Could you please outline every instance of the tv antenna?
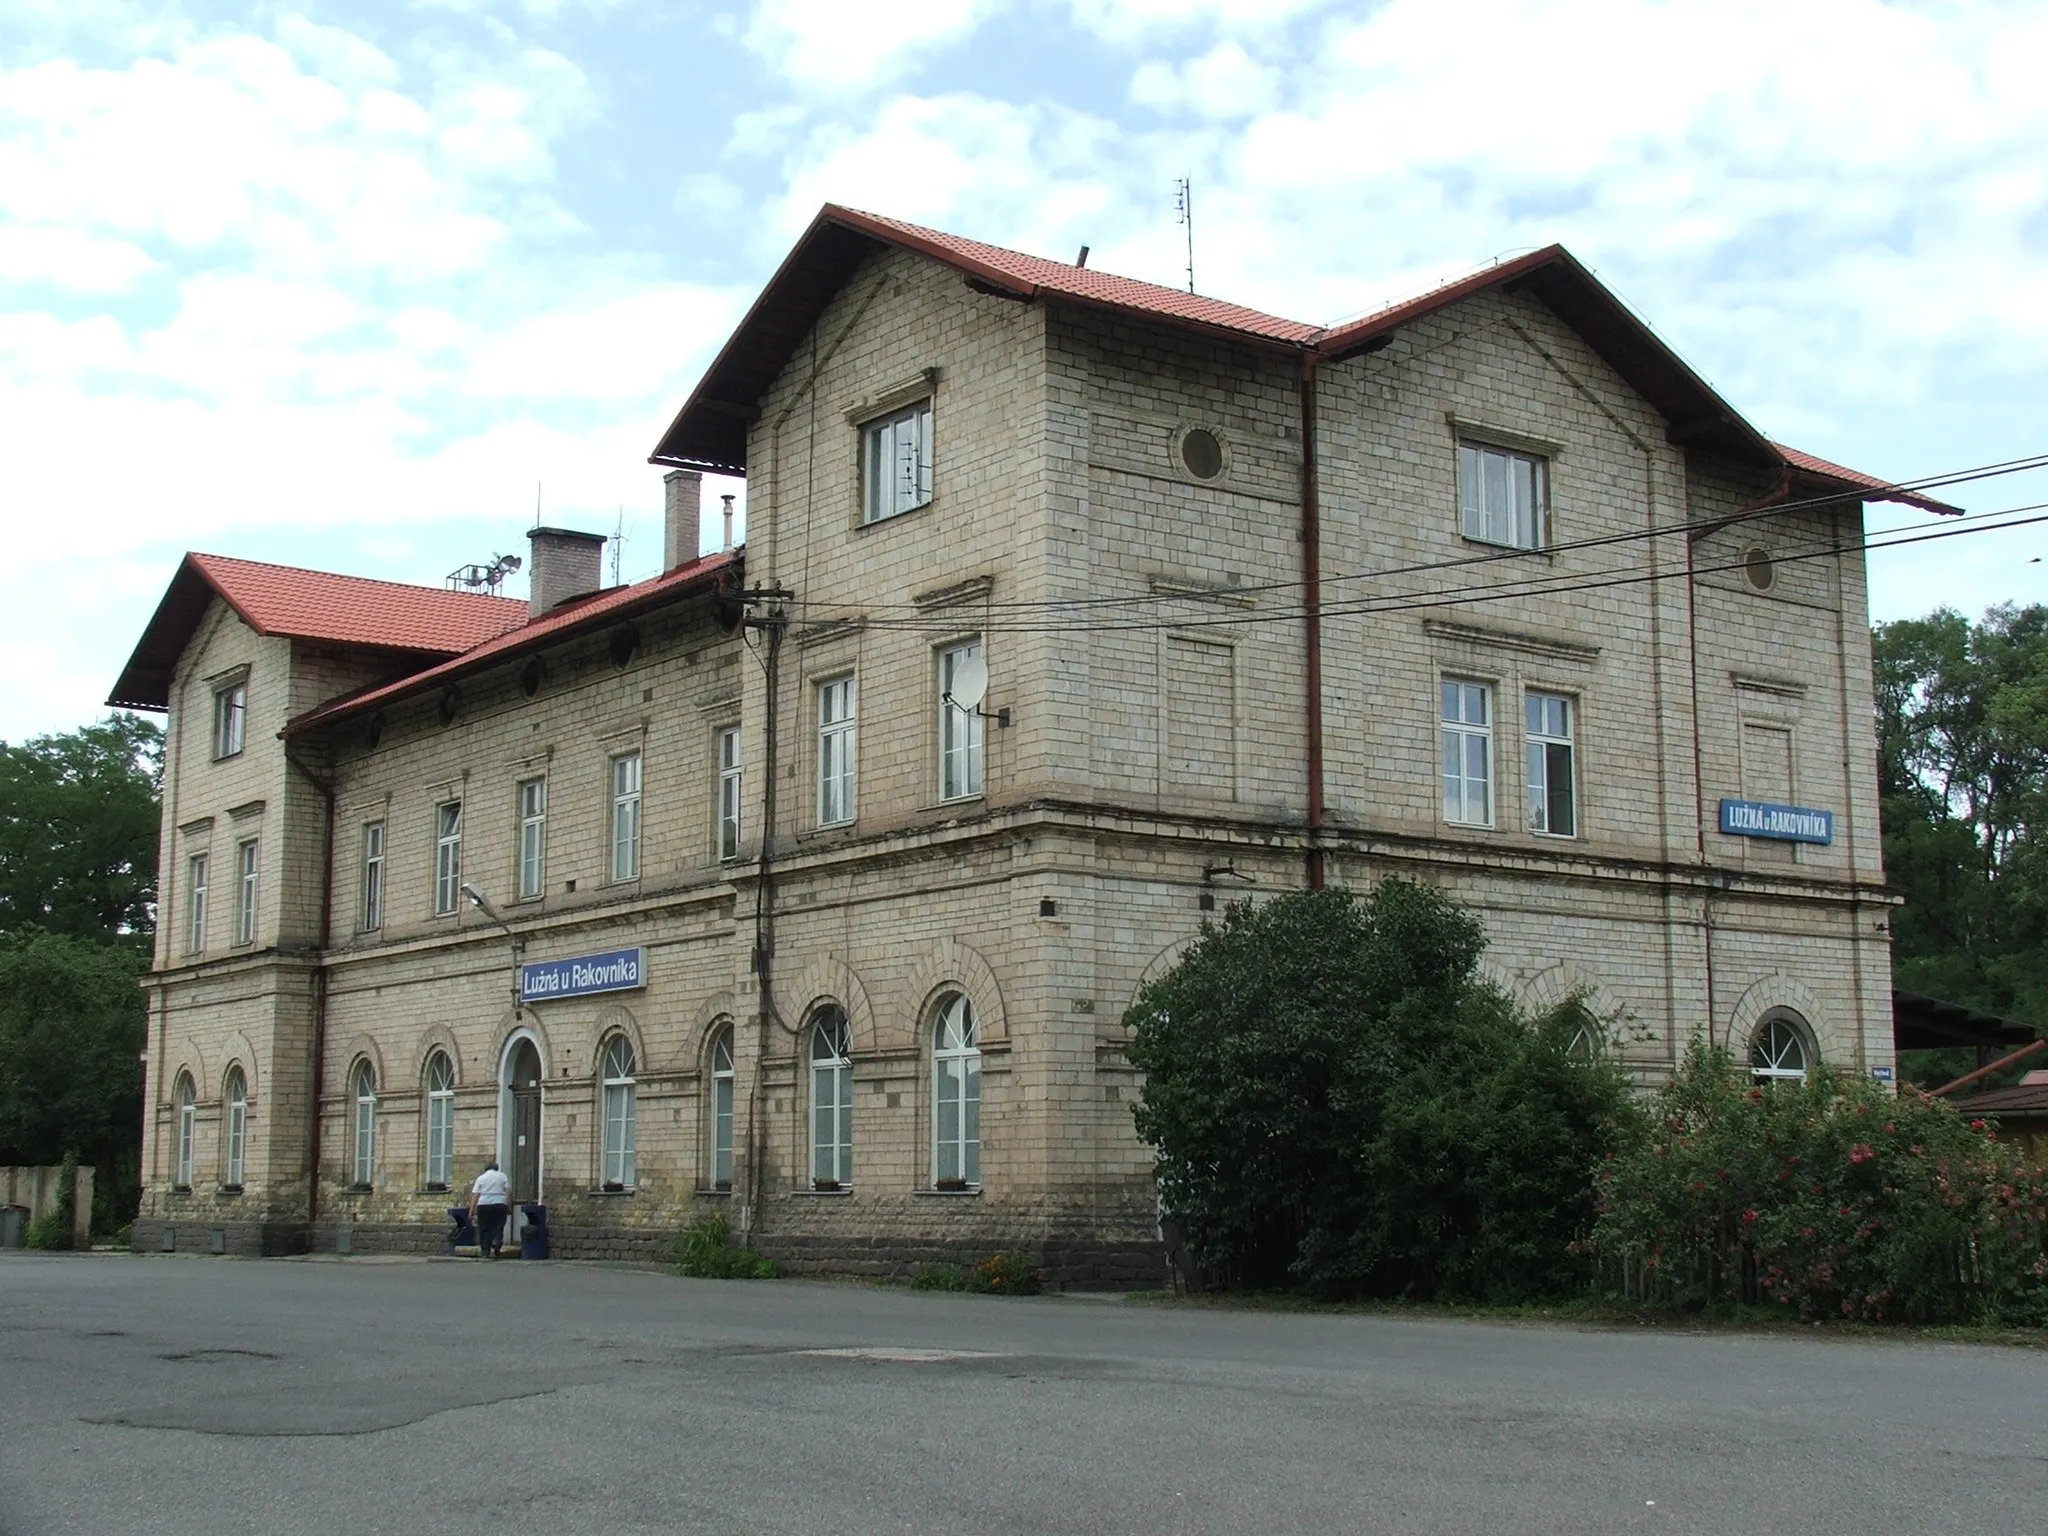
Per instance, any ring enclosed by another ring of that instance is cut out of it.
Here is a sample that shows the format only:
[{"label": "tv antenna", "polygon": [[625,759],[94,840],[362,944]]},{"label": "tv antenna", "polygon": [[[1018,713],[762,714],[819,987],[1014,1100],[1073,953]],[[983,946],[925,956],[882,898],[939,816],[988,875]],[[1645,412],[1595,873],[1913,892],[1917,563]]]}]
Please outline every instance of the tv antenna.
[{"label": "tv antenna", "polygon": [[618,510],[611,550],[611,584],[615,587],[621,585],[622,550],[625,540],[623,514],[623,507],[621,503]]},{"label": "tv antenna", "polygon": [[1195,291],[1192,199],[1192,178],[1188,176],[1175,180],[1175,203],[1177,220],[1186,230],[1186,265],[1188,290],[1192,295]]},{"label": "tv antenna", "polygon": [[523,563],[519,556],[494,554],[489,564],[466,564],[449,573],[445,580],[447,589],[490,593],[495,596],[508,575],[519,570]]}]

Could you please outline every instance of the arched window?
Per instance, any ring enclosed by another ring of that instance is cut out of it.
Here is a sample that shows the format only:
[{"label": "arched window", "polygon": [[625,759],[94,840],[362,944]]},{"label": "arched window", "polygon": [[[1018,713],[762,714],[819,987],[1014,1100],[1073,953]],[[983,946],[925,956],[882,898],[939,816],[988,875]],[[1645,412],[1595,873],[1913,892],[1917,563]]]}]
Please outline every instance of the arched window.
[{"label": "arched window", "polygon": [[445,1190],[452,1181],[454,1076],[452,1063],[445,1051],[435,1050],[429,1057],[425,1074],[426,1094],[426,1181],[430,1189]]},{"label": "arched window", "polygon": [[979,1151],[980,1085],[981,1070],[978,1029],[969,1000],[958,994],[943,1004],[935,1023],[933,1038],[934,1097],[934,1178],[940,1188],[972,1188],[980,1183]]},{"label": "arched window", "polygon": [[632,1045],[624,1034],[615,1033],[606,1039],[600,1052],[603,1105],[603,1183],[606,1188],[626,1189],[635,1182],[635,1063]]},{"label": "arched window", "polygon": [[365,1187],[372,1184],[375,1170],[376,1100],[375,1072],[370,1063],[365,1060],[357,1066],[352,1083],[354,1114],[353,1183]]},{"label": "arched window", "polygon": [[727,1191],[732,1187],[734,1160],[733,1156],[734,1092],[735,1080],[732,1030],[728,1025],[714,1040],[711,1052],[711,1143],[710,1154],[712,1187]]},{"label": "arched window", "polygon": [[1801,1021],[1787,1011],[1776,1011],[1760,1023],[1752,1041],[1751,1052],[1751,1072],[1754,1080],[1763,1083],[1778,1081],[1805,1082],[1809,1071],[1808,1049]]},{"label": "arched window", "polygon": [[196,1131],[196,1091],[190,1073],[181,1073],[176,1083],[175,1098],[177,1113],[176,1156],[173,1183],[175,1188],[188,1191],[192,1185]]},{"label": "arched window", "polygon": [[222,1183],[231,1188],[238,1189],[244,1184],[247,1116],[247,1095],[245,1074],[237,1064],[229,1069],[225,1087],[225,1153]]},{"label": "arched window", "polygon": [[833,1004],[818,1011],[811,1034],[812,1173],[814,1187],[837,1187],[851,1182],[852,1124],[852,1070],[849,1022],[844,1010]]}]

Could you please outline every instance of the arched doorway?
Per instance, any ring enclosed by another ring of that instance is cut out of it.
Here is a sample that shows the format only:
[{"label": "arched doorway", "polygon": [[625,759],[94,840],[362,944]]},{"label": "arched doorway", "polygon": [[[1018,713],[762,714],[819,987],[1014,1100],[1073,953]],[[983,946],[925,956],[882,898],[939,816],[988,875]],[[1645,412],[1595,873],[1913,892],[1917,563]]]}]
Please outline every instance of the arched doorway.
[{"label": "arched doorway", "polygon": [[543,1070],[536,1043],[530,1035],[520,1034],[509,1041],[502,1061],[500,1084],[500,1159],[510,1178],[515,1205],[540,1200],[543,1163],[541,1097]]}]

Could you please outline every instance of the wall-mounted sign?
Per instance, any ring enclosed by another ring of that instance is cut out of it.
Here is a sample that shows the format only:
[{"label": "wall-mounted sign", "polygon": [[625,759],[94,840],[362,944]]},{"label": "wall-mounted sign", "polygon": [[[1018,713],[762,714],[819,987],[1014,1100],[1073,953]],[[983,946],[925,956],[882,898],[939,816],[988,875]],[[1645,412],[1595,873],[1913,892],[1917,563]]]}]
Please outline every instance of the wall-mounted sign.
[{"label": "wall-mounted sign", "polygon": [[545,1001],[644,987],[645,983],[645,946],[637,946],[548,961],[524,964],[521,968],[520,991],[522,1002]]},{"label": "wall-mounted sign", "polygon": [[1869,1068],[1871,1078],[1879,1082],[1888,1085],[1894,1084],[1894,1067],[1890,1065],[1874,1065]]},{"label": "wall-mounted sign", "polygon": [[1720,801],[1720,831],[1726,835],[1776,839],[1825,845],[1832,842],[1832,811],[1821,809],[1725,798]]}]

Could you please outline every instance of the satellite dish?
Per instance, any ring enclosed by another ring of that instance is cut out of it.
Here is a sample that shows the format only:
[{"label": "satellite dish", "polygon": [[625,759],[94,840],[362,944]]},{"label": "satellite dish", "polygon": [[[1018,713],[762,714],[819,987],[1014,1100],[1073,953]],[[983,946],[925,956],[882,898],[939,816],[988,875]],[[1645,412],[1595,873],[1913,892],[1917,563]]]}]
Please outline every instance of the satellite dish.
[{"label": "satellite dish", "polygon": [[967,659],[955,670],[949,691],[949,697],[956,706],[968,710],[978,710],[985,698],[989,679],[985,662],[977,655]]}]

